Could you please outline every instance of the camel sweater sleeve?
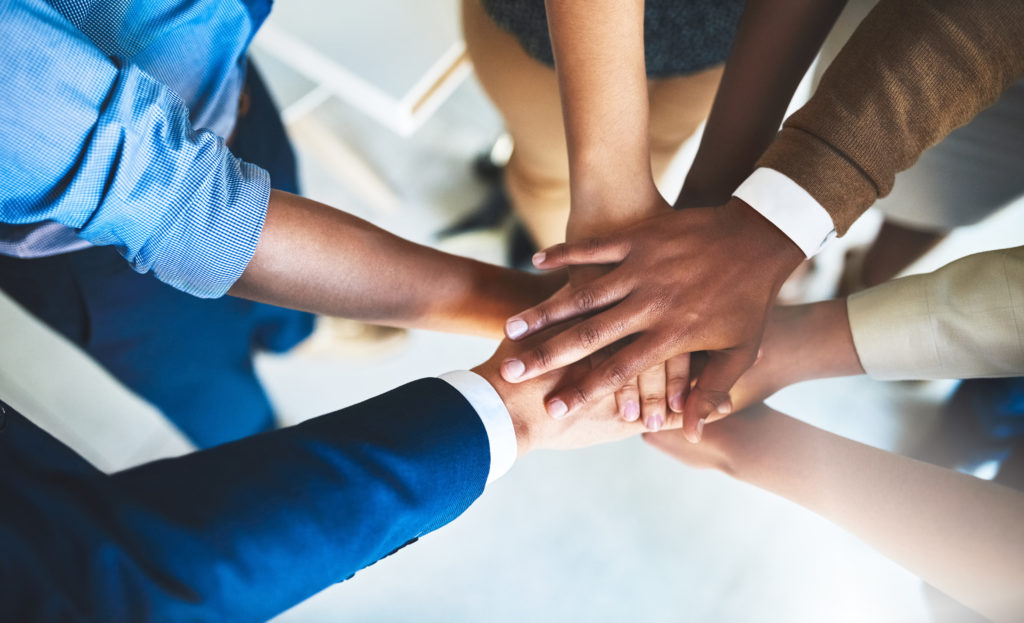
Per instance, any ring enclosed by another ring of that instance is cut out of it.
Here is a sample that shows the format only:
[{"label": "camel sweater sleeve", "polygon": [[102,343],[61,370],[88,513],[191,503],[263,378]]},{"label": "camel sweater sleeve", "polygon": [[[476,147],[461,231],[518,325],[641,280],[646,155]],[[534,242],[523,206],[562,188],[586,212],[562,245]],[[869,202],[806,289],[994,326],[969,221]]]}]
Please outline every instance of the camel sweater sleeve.
[{"label": "camel sweater sleeve", "polygon": [[825,74],[813,98],[786,121],[781,132],[757,164],[781,172],[807,191],[830,215],[839,236],[869,207],[891,191],[896,173],[910,167],[923,152],[997,100],[1001,93],[1024,73],[1024,3],[1019,0],[882,0],[863,22]]}]

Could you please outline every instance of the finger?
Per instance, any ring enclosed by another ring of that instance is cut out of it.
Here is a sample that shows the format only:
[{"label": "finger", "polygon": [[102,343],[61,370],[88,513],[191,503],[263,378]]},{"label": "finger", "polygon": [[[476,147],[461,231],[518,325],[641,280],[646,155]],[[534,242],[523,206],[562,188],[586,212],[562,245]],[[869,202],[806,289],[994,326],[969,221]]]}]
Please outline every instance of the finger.
[{"label": "finger", "polygon": [[592,264],[608,264],[622,261],[629,254],[630,244],[625,240],[610,238],[590,238],[577,241],[561,243],[540,251],[533,256],[533,262],[535,267],[547,270],[571,265]]},{"label": "finger", "polygon": [[754,348],[739,348],[727,351],[714,351],[709,354],[709,360],[688,397],[684,409],[684,434],[693,443],[699,442],[702,436],[704,425],[711,415],[717,420],[729,414],[732,409],[729,391],[738,378],[751,366],[756,357],[756,344]]},{"label": "finger", "polygon": [[641,373],[638,379],[639,392],[641,397],[641,414],[645,427],[652,432],[656,432],[662,428],[665,422],[666,405],[665,401],[666,379],[664,364],[658,364]]},{"label": "finger", "polygon": [[[580,360],[632,333],[635,325],[639,322],[638,315],[620,306],[583,321],[547,339],[543,342],[523,352],[516,357],[510,357],[503,362],[501,368],[502,377],[509,382],[518,382],[525,381],[550,371],[564,367]],[[629,381],[635,373],[621,379],[619,384],[603,395],[608,395]]]},{"label": "finger", "polygon": [[635,380],[620,388],[616,393],[616,400],[619,413],[624,420],[630,422],[636,421],[640,416],[639,395],[638,386]]},{"label": "finger", "polygon": [[689,391],[690,381],[690,353],[685,353],[668,359],[665,364],[666,388],[669,409],[676,413],[682,413],[684,408],[685,400]]},{"label": "finger", "polygon": [[520,339],[555,324],[597,310],[607,307],[625,298],[631,288],[629,282],[617,277],[607,275],[577,287],[567,285],[546,300],[508,319],[505,326],[505,333],[512,340]]},{"label": "finger", "polygon": [[663,352],[665,340],[655,336],[642,336],[613,355],[606,361],[583,377],[565,385],[549,396],[546,405],[549,415],[556,418],[565,417],[590,401],[611,394],[640,373],[660,361],[664,361],[670,354]]}]

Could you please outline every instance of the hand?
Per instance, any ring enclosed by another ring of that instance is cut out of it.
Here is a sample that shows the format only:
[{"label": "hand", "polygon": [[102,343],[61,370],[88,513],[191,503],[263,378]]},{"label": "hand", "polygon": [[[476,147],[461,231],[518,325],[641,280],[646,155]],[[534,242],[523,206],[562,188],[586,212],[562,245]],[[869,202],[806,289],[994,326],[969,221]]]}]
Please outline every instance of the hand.
[{"label": "hand", "polygon": [[535,256],[535,265],[548,269],[584,264],[618,264],[606,275],[581,288],[566,287],[550,299],[511,318],[506,327],[526,325],[525,336],[568,319],[599,311],[592,317],[502,363],[503,378],[516,383],[576,361],[629,335],[636,338],[576,383],[566,383],[548,399],[547,410],[554,417],[564,417],[590,401],[613,392],[638,373],[677,354],[707,350],[710,358],[684,405],[684,429],[689,439],[699,441],[701,424],[712,412],[727,413],[731,408],[727,394],[735,381],[755,360],[767,313],[781,284],[804,257],[797,246],[778,229],[737,198],[720,207],[690,209],[648,219],[619,234],[582,242],[557,245]]},{"label": "hand", "polygon": [[[641,420],[649,431],[658,431],[664,426],[668,409],[676,413],[682,413],[685,394],[689,389],[689,353],[676,356],[645,371],[618,389],[615,394],[619,415],[628,422]],[[566,240],[572,242],[615,232],[647,218],[671,213],[672,209],[659,193],[652,182],[645,186],[645,192],[637,192],[634,198],[640,200],[637,204],[625,206],[620,202],[614,206],[619,209],[597,209],[597,215],[593,213],[600,200],[588,202],[586,206],[578,206],[571,212],[567,228]],[[586,265],[569,267],[569,282],[578,289],[607,274],[611,268],[607,266]],[[591,359],[592,365],[597,365],[608,358],[595,355]]]},{"label": "hand", "polygon": [[[615,401],[611,396],[592,401],[578,412],[574,418],[556,420],[549,417],[542,407],[548,394],[561,382],[574,382],[589,370],[586,361],[542,375],[528,382],[513,385],[503,380],[499,371],[500,364],[520,345],[505,340],[490,359],[473,369],[493,386],[509,410],[515,429],[520,456],[536,448],[566,449],[590,446],[619,440],[645,432],[644,426],[638,421],[628,422],[617,416]],[[679,428],[682,424],[682,416],[669,414],[665,423],[665,429]],[[547,336],[543,334],[527,342],[537,342]]]}]

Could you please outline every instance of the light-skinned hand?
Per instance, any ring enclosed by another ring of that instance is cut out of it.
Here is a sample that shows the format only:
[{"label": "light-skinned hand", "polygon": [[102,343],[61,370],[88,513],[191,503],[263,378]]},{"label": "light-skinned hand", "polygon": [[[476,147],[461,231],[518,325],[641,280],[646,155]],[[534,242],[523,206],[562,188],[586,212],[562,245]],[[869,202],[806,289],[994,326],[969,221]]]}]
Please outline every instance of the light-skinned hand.
[{"label": "light-skinned hand", "polygon": [[[499,370],[501,365],[520,345],[506,339],[491,358],[473,369],[493,386],[509,410],[515,429],[520,456],[534,449],[567,449],[585,447],[619,440],[646,432],[644,425],[638,421],[626,421],[619,417],[614,399],[611,395],[592,401],[578,411],[575,418],[552,419],[543,409],[547,397],[558,384],[576,382],[590,370],[588,360],[541,375],[527,382],[513,384],[503,380]],[[682,424],[682,415],[668,414],[664,426],[665,430],[679,428]],[[526,343],[538,342],[548,336],[542,333]]]}]

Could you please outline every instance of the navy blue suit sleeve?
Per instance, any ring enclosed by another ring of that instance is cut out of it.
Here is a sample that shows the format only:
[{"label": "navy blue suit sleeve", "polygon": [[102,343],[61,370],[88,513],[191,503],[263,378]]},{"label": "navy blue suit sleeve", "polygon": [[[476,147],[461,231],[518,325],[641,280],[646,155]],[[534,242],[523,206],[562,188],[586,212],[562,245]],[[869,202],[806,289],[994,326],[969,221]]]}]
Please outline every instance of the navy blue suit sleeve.
[{"label": "navy blue suit sleeve", "polygon": [[439,378],[417,381],[352,407],[295,426],[177,458],[154,462],[108,477],[21,417],[0,434],[0,551],[3,555],[0,583],[0,620],[151,620],[265,620],[331,584],[343,580],[414,539],[452,521],[482,493],[489,467],[489,444],[480,418],[461,394]]}]

